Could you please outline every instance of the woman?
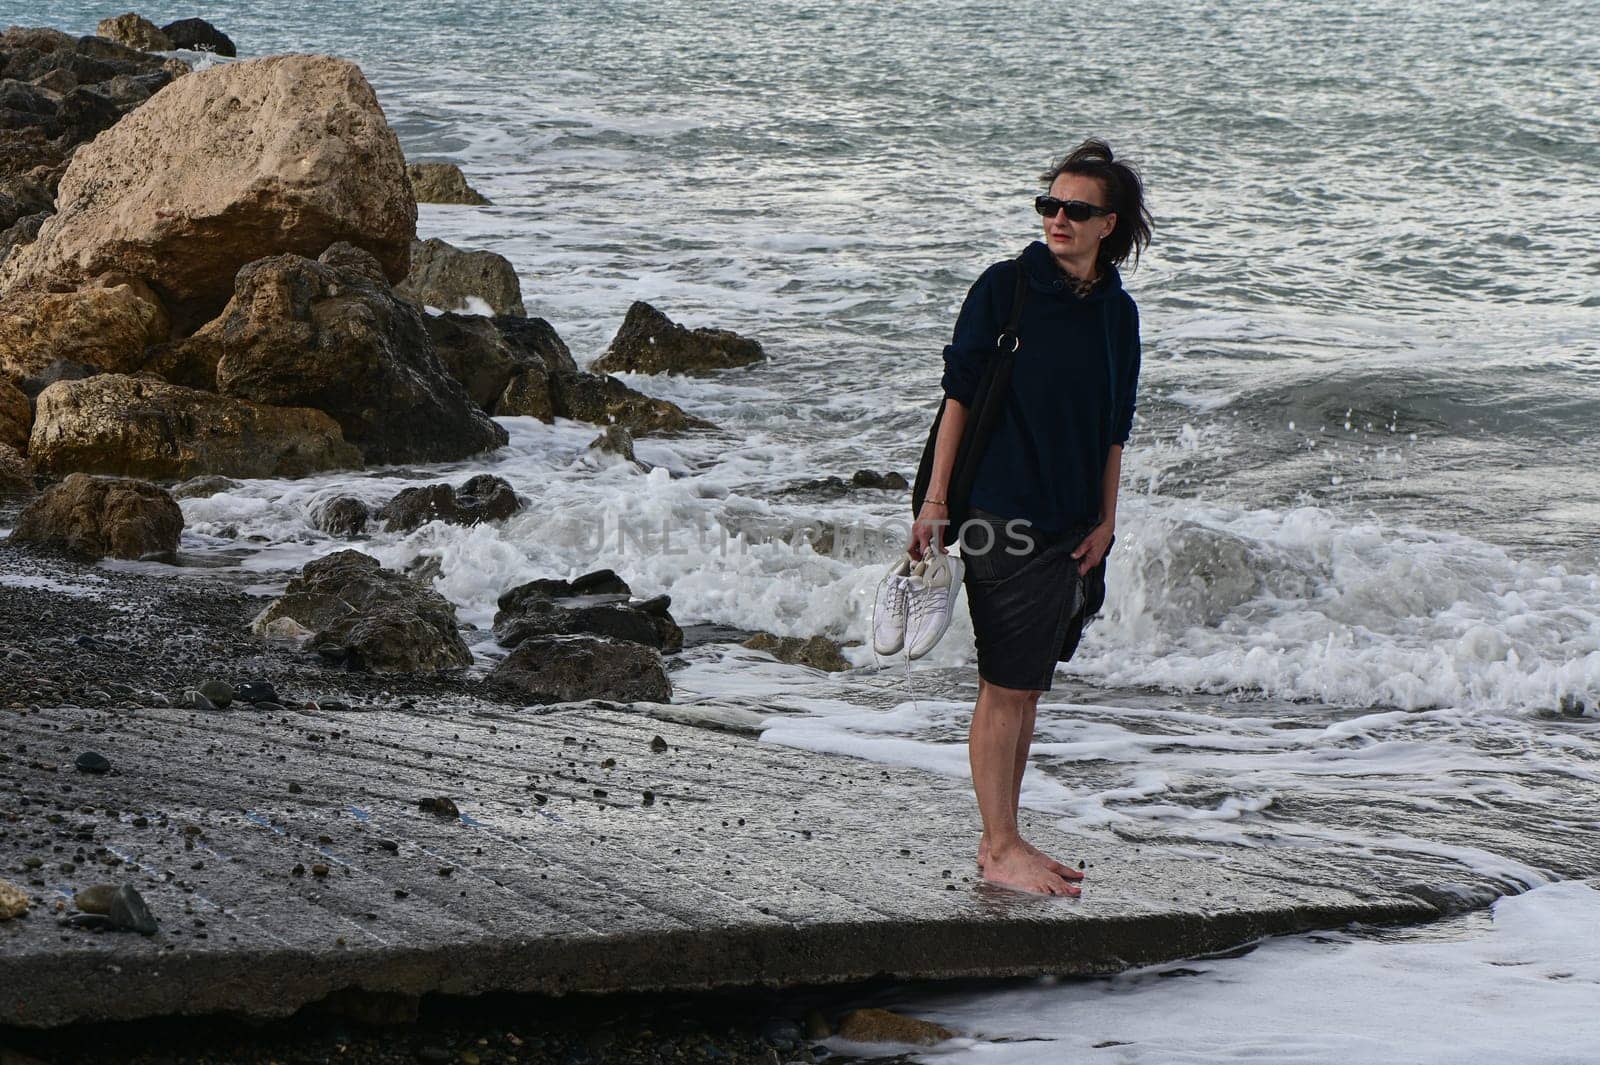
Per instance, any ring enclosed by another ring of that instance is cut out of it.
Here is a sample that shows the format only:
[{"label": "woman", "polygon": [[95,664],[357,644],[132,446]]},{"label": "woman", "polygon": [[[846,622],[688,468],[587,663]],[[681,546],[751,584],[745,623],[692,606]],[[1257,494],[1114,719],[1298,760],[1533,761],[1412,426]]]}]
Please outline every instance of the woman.
[{"label": "woman", "polygon": [[1122,451],[1131,429],[1140,359],[1137,306],[1122,288],[1117,266],[1149,245],[1150,222],[1140,177],[1102,141],[1090,139],[1043,176],[1049,192],[1035,200],[1044,234],[1018,257],[991,266],[970,289],[945,354],[945,410],[935,445],[930,484],[907,550],[918,559],[929,549],[943,551],[950,475],[972,398],[1018,294],[1023,296],[1012,376],[1003,412],[980,460],[961,537],[967,591],[978,651],[979,691],[969,738],[971,770],[984,829],[977,858],[986,880],[1038,893],[1077,896],[1082,873],[1047,856],[1020,837],[1016,815],[1040,694],[1050,689],[1055,666],[1074,652],[1090,592],[1085,578],[1095,575],[1113,541]]}]

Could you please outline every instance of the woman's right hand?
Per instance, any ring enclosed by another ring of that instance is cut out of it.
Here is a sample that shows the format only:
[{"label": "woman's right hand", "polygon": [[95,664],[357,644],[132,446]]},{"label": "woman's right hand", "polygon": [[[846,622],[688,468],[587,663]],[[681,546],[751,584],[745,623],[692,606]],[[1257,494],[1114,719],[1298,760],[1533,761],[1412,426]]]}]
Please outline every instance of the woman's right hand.
[{"label": "woman's right hand", "polygon": [[925,502],[914,523],[910,542],[907,549],[914,559],[922,560],[930,546],[940,553],[945,553],[944,540],[948,526],[949,513],[947,504],[930,502]]}]

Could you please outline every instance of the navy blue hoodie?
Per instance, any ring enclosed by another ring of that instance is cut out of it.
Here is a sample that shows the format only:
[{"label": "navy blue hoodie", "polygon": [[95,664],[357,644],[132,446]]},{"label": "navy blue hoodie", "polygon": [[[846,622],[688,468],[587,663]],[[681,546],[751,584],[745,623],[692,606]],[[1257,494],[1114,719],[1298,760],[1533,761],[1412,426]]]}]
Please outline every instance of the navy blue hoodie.
[{"label": "navy blue hoodie", "polygon": [[[1044,531],[1057,531],[1100,520],[1102,477],[1110,447],[1128,441],[1141,362],[1137,305],[1122,287],[1119,272],[1106,266],[1099,284],[1080,298],[1044,244],[1035,240],[1022,254],[1029,286],[1022,316],[1008,402],[979,467],[969,504],[1008,518],[1025,518]],[[997,337],[1009,316],[1016,280],[1014,259],[990,266],[973,285],[958,316],[952,343],[943,350],[946,369],[941,383],[946,395],[970,407],[987,360],[994,354]]]}]

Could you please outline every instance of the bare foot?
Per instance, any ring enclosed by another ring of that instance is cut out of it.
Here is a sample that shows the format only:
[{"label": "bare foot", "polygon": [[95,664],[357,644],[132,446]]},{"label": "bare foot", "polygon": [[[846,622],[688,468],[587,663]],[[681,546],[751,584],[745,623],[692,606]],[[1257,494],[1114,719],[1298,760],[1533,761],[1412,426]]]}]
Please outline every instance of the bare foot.
[{"label": "bare foot", "polygon": [[1047,859],[1021,845],[1001,851],[990,851],[982,874],[986,881],[1021,890],[1039,894],[1074,897],[1080,895],[1080,888],[1068,883],[1062,876],[1047,867]]},{"label": "bare foot", "polygon": [[[1070,867],[1054,859],[1024,840],[1021,845],[1026,851],[1043,860],[1049,870],[1068,881],[1081,881],[1085,876],[1081,870]],[[977,866],[981,872],[989,861],[989,845],[986,833],[981,839],[977,857]]]}]

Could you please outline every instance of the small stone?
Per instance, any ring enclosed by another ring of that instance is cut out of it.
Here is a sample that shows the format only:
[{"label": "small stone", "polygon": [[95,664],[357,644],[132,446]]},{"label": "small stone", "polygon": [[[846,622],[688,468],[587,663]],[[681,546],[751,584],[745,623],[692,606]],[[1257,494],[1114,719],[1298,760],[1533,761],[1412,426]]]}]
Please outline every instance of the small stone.
[{"label": "small stone", "polygon": [[211,701],[217,709],[225,709],[233,702],[235,695],[233,687],[225,681],[217,680],[208,680],[199,687],[198,692]]},{"label": "small stone", "polygon": [[98,775],[107,773],[111,767],[111,762],[104,756],[94,751],[88,751],[79,755],[75,760],[75,766],[81,772]]},{"label": "small stone", "polygon": [[831,1037],[834,1033],[832,1026],[821,1011],[814,1008],[806,1012],[803,1021],[805,1039],[813,1042]]},{"label": "small stone", "polygon": [[305,865],[297,863],[291,870],[291,875],[295,877],[303,877],[306,872]]},{"label": "small stone", "polygon": [[303,787],[299,784],[295,782],[290,782],[287,787],[288,792],[291,794],[299,794],[303,793]]},{"label": "small stone", "polygon": [[438,875],[442,877],[450,877],[454,871],[454,867],[450,866],[443,866],[438,868]]},{"label": "small stone", "polygon": [[658,753],[663,753],[668,750],[668,742],[661,736],[656,734],[651,741],[650,745],[653,752]]},{"label": "small stone", "polygon": [[130,885],[124,884],[115,892],[108,913],[110,920],[116,928],[138,932],[143,935],[154,935],[158,930],[158,924],[139,892]]},{"label": "small stone", "polygon": [[648,807],[654,805],[655,799],[655,794],[651,791],[647,790],[643,792],[642,799],[642,805]]},{"label": "small stone", "polygon": [[460,812],[454,801],[447,797],[439,796],[437,797],[426,797],[418,801],[419,809],[425,812],[430,812],[442,817],[460,817]]},{"label": "small stone", "polygon": [[398,842],[393,840],[383,839],[377,841],[377,846],[382,849],[391,853],[398,853]]},{"label": "small stone", "polygon": [[30,900],[24,891],[9,881],[0,879],[0,921],[10,920],[26,913],[30,905]]},{"label": "small stone", "polygon": [[311,872],[314,877],[323,878],[329,876],[329,866],[324,863],[314,863],[311,867]]},{"label": "small stone", "polygon": [[900,1043],[925,1046],[931,1046],[955,1037],[957,1033],[938,1024],[880,1009],[863,1009],[850,1012],[841,1020],[838,1032],[840,1037],[856,1042],[879,1043]]},{"label": "small stone", "polygon": [[41,868],[43,864],[43,860],[35,856],[24,857],[23,863],[24,867],[30,870],[35,870]]},{"label": "small stone", "polygon": [[100,884],[83,889],[74,895],[73,902],[79,911],[92,914],[109,915],[112,901],[117,890],[114,885]]},{"label": "small stone", "polygon": [[179,702],[180,706],[207,712],[214,711],[218,708],[207,696],[196,690],[186,690],[180,698]]},{"label": "small stone", "polygon": [[247,681],[236,687],[233,691],[233,698],[239,701],[253,704],[268,703],[277,703],[278,697],[275,688],[270,682],[262,681]]},{"label": "small stone", "polygon": [[350,710],[350,706],[342,701],[336,700],[326,700],[322,701],[318,701],[316,705],[319,710],[326,712],[345,712]]}]

